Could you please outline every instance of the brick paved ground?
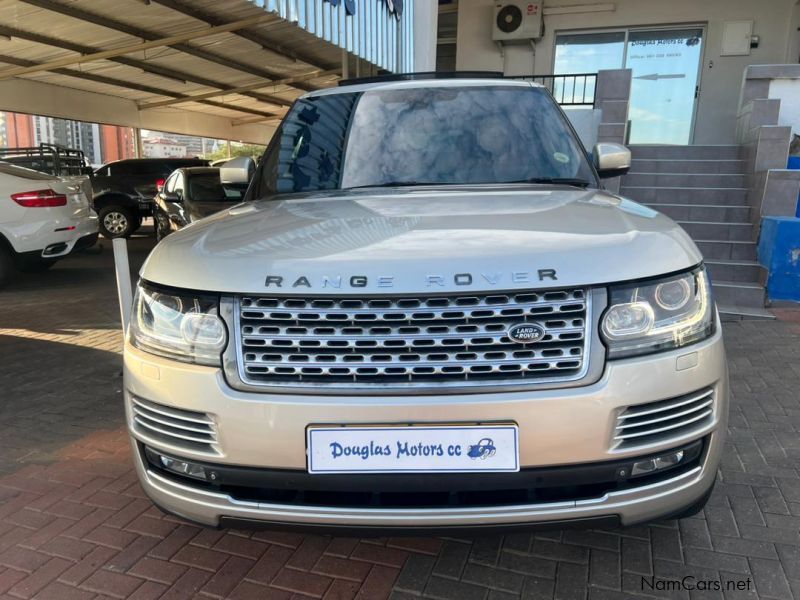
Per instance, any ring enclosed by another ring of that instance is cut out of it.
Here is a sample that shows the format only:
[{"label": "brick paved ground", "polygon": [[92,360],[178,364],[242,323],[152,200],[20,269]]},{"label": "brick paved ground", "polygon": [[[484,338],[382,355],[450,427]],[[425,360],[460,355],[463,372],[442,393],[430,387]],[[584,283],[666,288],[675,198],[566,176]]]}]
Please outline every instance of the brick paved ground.
[{"label": "brick paved ground", "polygon": [[[718,486],[705,512],[694,518],[620,530],[562,531],[470,539],[344,539],[281,533],[225,532],[200,529],[159,513],[141,494],[132,471],[120,399],[120,341],[109,247],[101,253],[76,257],[39,276],[25,276],[0,295],[0,594],[9,598],[269,598],[457,598],[637,598],[646,597],[723,598],[720,592],[667,593],[642,590],[642,576],[751,581],[750,591],[723,594],[725,598],[800,598],[800,319],[797,311],[782,311],[780,321],[725,324],[734,393],[730,436]],[[138,262],[145,255],[149,241],[136,240],[131,253]]]}]

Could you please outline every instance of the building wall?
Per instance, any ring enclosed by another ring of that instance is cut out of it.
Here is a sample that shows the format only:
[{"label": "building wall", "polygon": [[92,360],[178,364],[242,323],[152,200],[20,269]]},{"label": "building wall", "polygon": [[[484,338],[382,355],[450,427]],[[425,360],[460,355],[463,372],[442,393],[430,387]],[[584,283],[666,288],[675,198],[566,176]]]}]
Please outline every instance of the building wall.
[{"label": "building wall", "polygon": [[32,115],[10,112],[5,112],[0,114],[4,123],[2,135],[0,138],[0,146],[5,147],[30,147],[35,145],[34,139],[33,120]]},{"label": "building wall", "polygon": [[[668,2],[661,0],[582,0],[544,0],[545,9],[553,7],[596,4],[613,4],[613,11],[555,15],[544,15],[545,34],[536,44],[534,53],[529,45],[507,46],[504,57],[491,39],[495,0],[465,0],[459,3],[456,65],[458,70],[482,70],[503,71],[507,74],[547,74],[552,72],[555,35],[558,31],[662,25],[703,24],[707,26],[694,140],[694,144],[722,144],[734,142],[739,91],[745,67],[751,64],[797,62],[798,33],[792,25],[799,18],[796,0],[676,0]],[[760,45],[747,56],[720,56],[723,27],[723,22],[732,20],[755,20],[753,34],[760,36]]]},{"label": "building wall", "polygon": [[135,157],[135,142],[132,128],[119,127],[110,125],[100,125],[102,156],[102,162],[106,163],[108,162]]}]

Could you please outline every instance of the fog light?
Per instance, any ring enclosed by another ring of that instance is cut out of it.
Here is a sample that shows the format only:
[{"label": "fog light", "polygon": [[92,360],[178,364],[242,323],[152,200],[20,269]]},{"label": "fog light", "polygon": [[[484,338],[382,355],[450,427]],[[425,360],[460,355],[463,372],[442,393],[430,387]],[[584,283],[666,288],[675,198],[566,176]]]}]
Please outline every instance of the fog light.
[{"label": "fog light", "polygon": [[676,466],[684,459],[684,450],[679,450],[657,457],[640,461],[634,463],[631,472],[631,477],[646,475],[661,470]]},{"label": "fog light", "polygon": [[158,455],[160,464],[166,469],[175,473],[199,479],[206,480],[206,472],[204,467],[200,465],[186,461],[162,455]]}]

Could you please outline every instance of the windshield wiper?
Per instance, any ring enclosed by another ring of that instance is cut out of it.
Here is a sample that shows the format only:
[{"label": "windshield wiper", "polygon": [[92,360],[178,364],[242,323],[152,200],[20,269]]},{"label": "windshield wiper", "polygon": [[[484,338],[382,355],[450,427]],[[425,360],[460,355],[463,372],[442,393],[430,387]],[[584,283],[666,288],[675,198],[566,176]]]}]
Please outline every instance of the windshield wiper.
[{"label": "windshield wiper", "polygon": [[587,180],[579,178],[536,177],[535,177],[522,180],[511,181],[502,183],[522,183],[545,184],[565,185],[579,187],[588,187],[593,184]]},{"label": "windshield wiper", "polygon": [[432,182],[412,181],[414,180],[406,181],[399,180],[395,181],[391,181],[354,186],[343,188],[348,190],[355,189],[377,187],[375,188],[388,187],[418,186],[433,185],[442,185],[442,182]]}]

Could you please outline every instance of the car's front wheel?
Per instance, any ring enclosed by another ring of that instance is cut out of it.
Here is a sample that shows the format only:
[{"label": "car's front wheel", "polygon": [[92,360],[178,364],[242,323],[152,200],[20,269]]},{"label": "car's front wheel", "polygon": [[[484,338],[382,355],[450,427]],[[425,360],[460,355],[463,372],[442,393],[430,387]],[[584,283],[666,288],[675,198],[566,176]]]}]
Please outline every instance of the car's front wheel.
[{"label": "car's front wheel", "polygon": [[170,226],[167,217],[160,214],[157,214],[154,218],[155,229],[156,237],[157,241],[160,241],[170,233]]},{"label": "car's front wheel", "polygon": [[135,229],[138,219],[129,208],[114,206],[108,206],[101,209],[99,213],[100,231],[104,237],[110,239],[130,236]]}]

